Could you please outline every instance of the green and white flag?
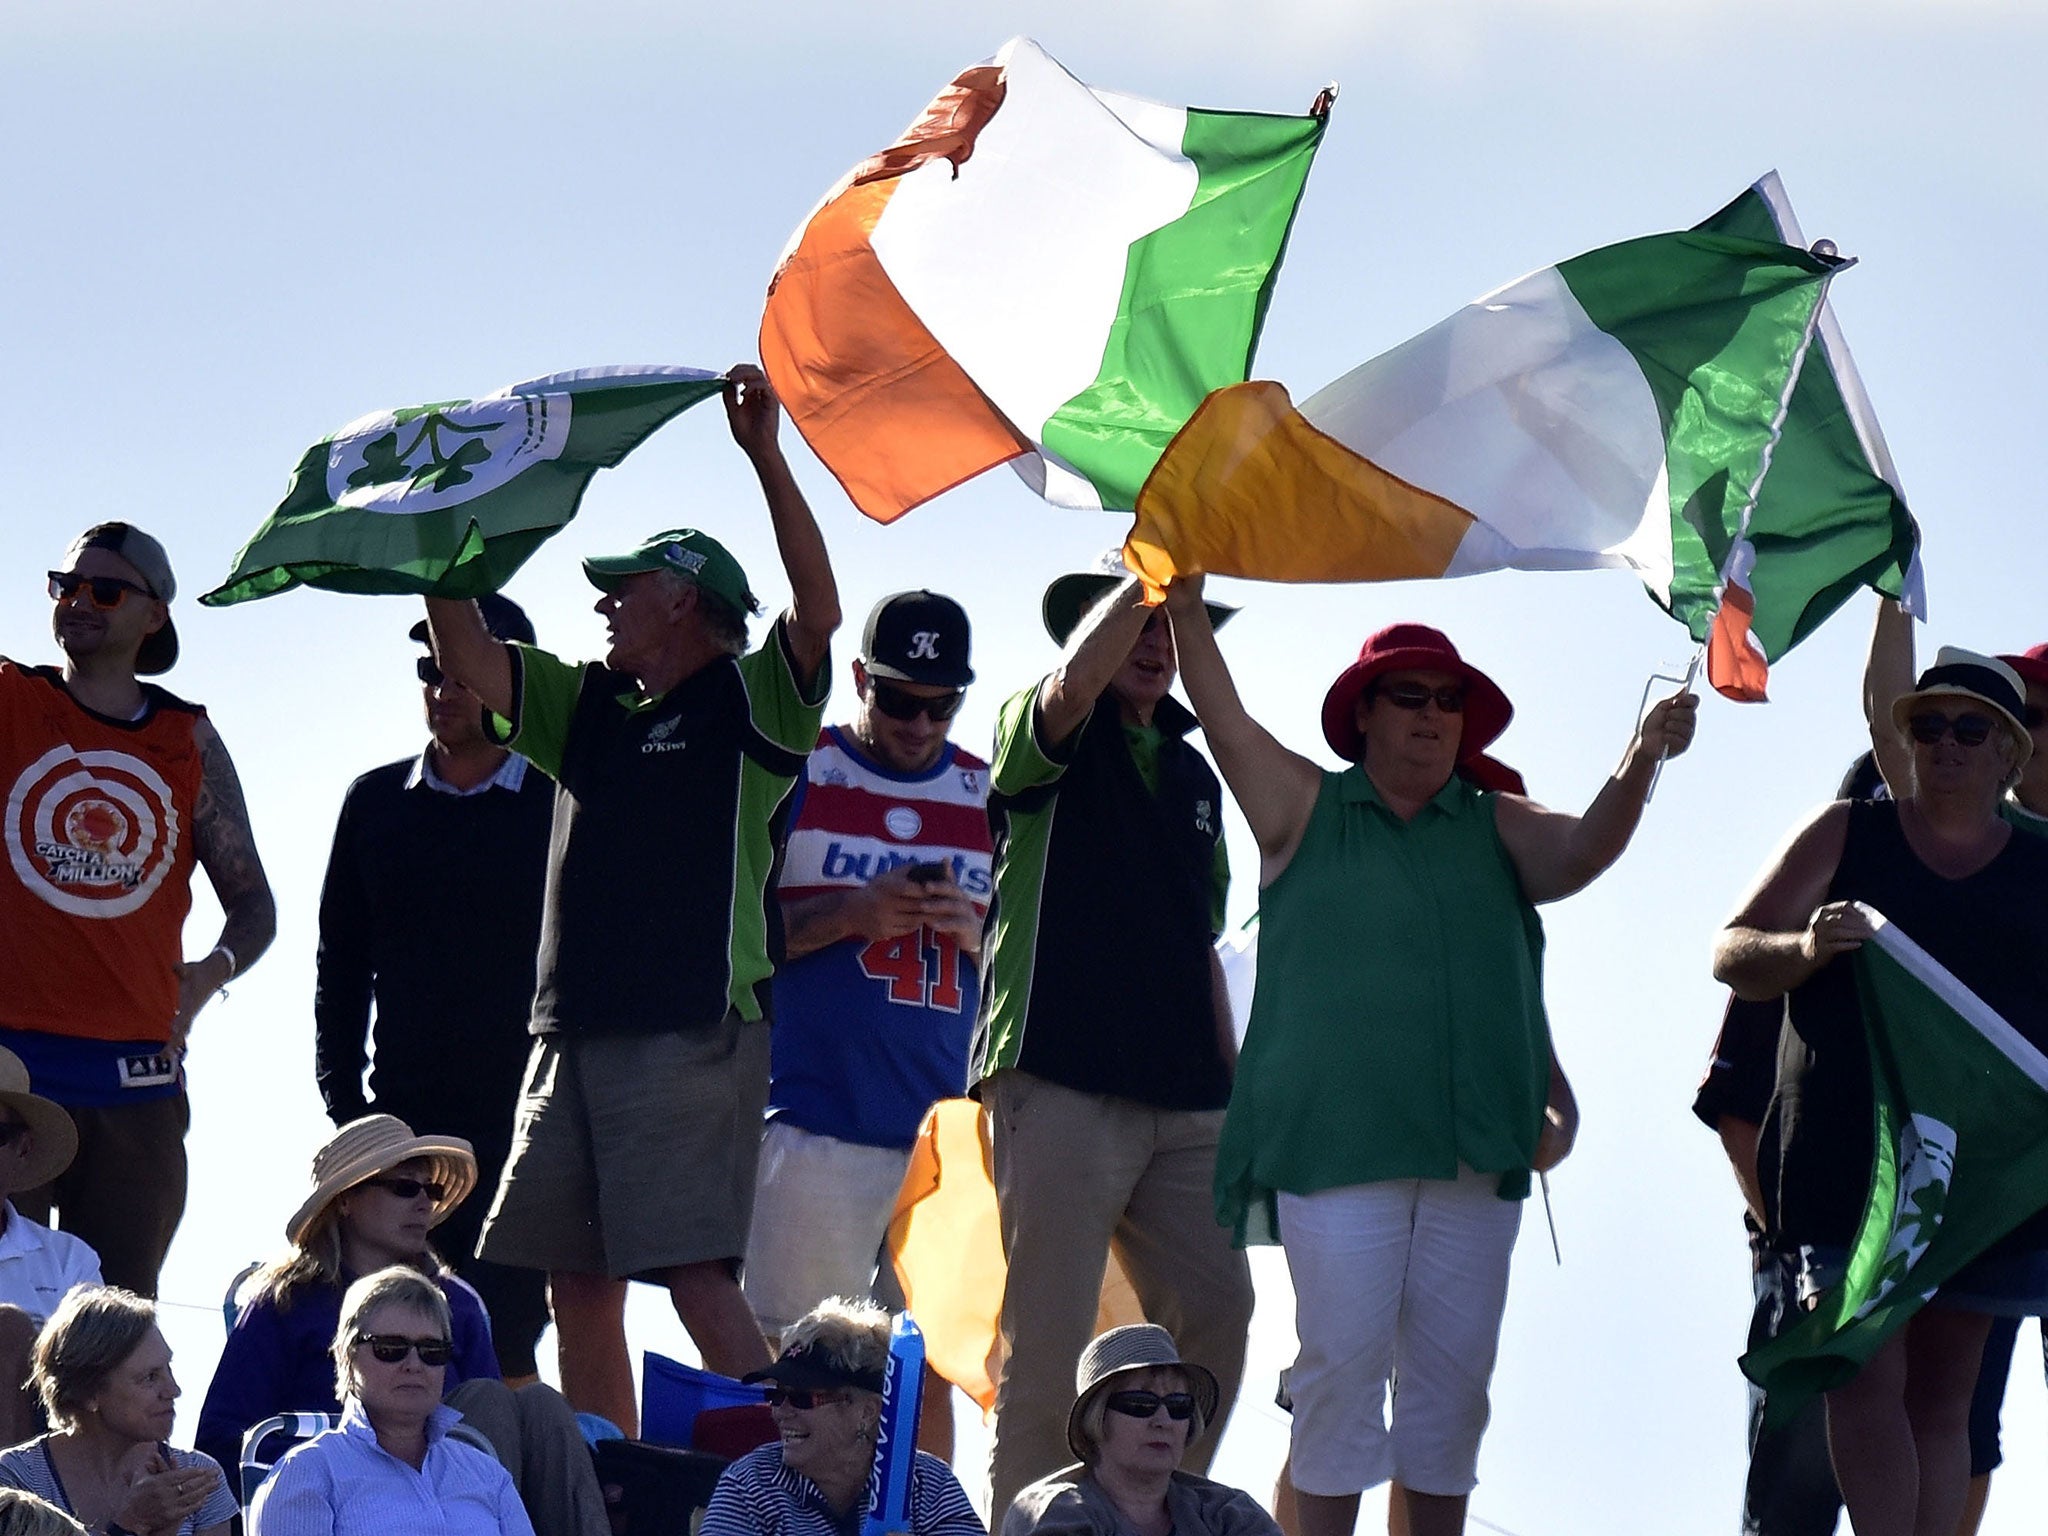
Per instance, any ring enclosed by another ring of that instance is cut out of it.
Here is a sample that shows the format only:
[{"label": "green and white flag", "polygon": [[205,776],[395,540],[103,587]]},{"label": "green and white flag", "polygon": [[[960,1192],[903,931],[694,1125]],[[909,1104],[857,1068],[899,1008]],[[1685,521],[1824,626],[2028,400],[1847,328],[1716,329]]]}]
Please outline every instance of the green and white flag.
[{"label": "green and white flag", "polygon": [[1842,1282],[1822,1295],[1816,1308],[1785,1332],[1742,1357],[1743,1372],[1766,1389],[1770,1422],[1780,1422],[1812,1395],[1841,1386],[1950,1278],[2048,1202],[2048,1058],[1900,930],[1866,909],[1878,933],[1854,955],[1875,1085],[1875,1157],[1865,1211]]},{"label": "green and white flag", "polygon": [[[1751,501],[1732,496],[1688,508],[1698,539],[1673,541],[1676,565],[1668,606],[1698,640],[1709,643],[1715,685],[1739,698],[1763,698],[1768,664],[1792,648],[1863,586],[1902,600],[1909,613],[1926,617],[1917,533],[1883,434],[1830,303],[1822,305],[1812,348],[1789,397],[1768,468]],[[1698,227],[1699,231],[1806,247],[1807,242],[1777,173],[1772,171]]]},{"label": "green and white flag", "polygon": [[238,556],[226,581],[199,601],[221,607],[304,585],[357,594],[425,594],[462,599],[499,589],[539,545],[573,517],[593,472],[615,465],[665,421],[723,389],[723,376],[702,370],[661,365],[581,369],[512,385],[483,398],[379,412],[360,418],[306,451],[280,504]]}]

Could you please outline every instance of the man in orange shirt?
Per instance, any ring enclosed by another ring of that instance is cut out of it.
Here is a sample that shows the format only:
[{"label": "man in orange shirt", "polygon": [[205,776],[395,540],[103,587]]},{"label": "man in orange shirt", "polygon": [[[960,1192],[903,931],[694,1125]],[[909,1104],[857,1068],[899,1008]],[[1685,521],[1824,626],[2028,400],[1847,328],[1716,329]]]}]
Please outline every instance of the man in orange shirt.
[{"label": "man in orange shirt", "polygon": [[[66,1107],[81,1133],[77,1158],[54,1182],[13,1197],[23,1216],[46,1222],[54,1204],[61,1226],[98,1250],[106,1280],[150,1296],[185,1204],[186,1171],[183,1137],[190,1119],[181,1061],[198,1010],[270,945],[276,916],[232,761],[203,710],[137,678],[168,671],[179,651],[169,609],[176,582],[158,541],[125,523],[110,522],[81,533],[48,581],[62,666],[25,667],[0,656],[0,838],[6,854],[0,877],[0,1042],[25,1062],[40,1092]],[[226,916],[218,943],[200,960],[184,961],[182,939],[194,862],[205,870]]]}]

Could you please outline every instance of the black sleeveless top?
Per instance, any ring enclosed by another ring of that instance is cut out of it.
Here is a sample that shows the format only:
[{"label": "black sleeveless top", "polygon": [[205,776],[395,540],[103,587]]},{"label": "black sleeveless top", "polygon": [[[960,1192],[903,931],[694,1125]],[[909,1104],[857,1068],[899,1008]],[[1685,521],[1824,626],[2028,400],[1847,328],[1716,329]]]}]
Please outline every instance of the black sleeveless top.
[{"label": "black sleeveless top", "polygon": [[[2048,840],[2014,830],[2006,846],[1984,869],[1962,879],[1947,879],[1926,868],[1907,842],[1894,801],[1852,801],[1842,857],[1825,899],[1861,901],[1885,915],[2036,1046],[2048,1052]],[[1777,1086],[1758,1148],[1772,1244],[1785,1251],[1807,1244],[1846,1246],[1853,1242],[1866,1198],[1874,1153],[1873,1088],[1852,960],[1843,956],[1823,967],[1787,997],[1787,1025],[1780,1035]],[[2038,1214],[1998,1246],[2017,1251],[2048,1247],[2048,1220]]]}]

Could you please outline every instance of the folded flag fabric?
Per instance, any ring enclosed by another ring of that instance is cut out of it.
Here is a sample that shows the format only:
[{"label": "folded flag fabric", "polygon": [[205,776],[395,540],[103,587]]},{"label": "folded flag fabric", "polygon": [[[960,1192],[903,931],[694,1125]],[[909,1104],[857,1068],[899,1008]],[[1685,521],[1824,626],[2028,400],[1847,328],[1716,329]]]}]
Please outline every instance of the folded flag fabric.
[{"label": "folded flag fabric", "polygon": [[763,367],[795,424],[862,512],[883,522],[1006,460],[1042,495],[1060,505],[1128,510],[1157,455],[1209,391],[1246,378],[1291,223],[1326,122],[1326,98],[1306,117],[1229,113],[1168,106],[1082,84],[1027,38],[957,76],[894,145],[859,165],[829,193],[794,236],[771,283],[759,341]]},{"label": "folded flag fabric", "polygon": [[[1646,237],[1591,252],[1501,288],[1296,405],[1281,385],[1261,381],[1227,388],[1208,398],[1161,458],[1142,491],[1125,559],[1156,586],[1186,569],[1291,581],[1351,581],[1464,575],[1501,568],[1548,570],[1617,566],[1636,570],[1654,598],[1706,636],[1723,567],[1740,544],[1774,559],[1783,552],[1751,519],[1825,309],[1826,286],[1843,264],[1751,230],[1703,229]],[[1767,645],[1806,631],[1774,614],[1752,630]],[[1766,505],[1803,510],[1799,481]],[[1754,576],[1748,581],[1780,603],[1784,584]],[[1717,687],[1740,681],[1723,670]]]},{"label": "folded flag fabric", "polygon": [[661,365],[580,369],[509,386],[483,398],[385,411],[362,417],[305,451],[283,500],[238,556],[226,581],[199,601],[221,607],[305,585],[357,594],[425,594],[461,598],[498,590],[543,541],[572,518],[593,472],[616,464],[666,420],[722,389],[723,376],[702,370]]},{"label": "folded flag fabric", "polygon": [[1821,1295],[1818,1306],[1779,1336],[1742,1356],[1741,1369],[1766,1390],[1770,1423],[1781,1422],[1814,1394],[1842,1385],[1946,1282],[2013,1228],[2048,1205],[2048,1058],[1894,925],[1866,909],[1878,933],[1854,955],[1875,1087],[1875,1156],[1865,1211],[1842,1282]]},{"label": "folded flag fabric", "polygon": [[[1765,697],[1768,666],[1819,625],[1860,587],[1868,586],[1902,601],[1909,612],[1926,617],[1915,527],[1885,440],[1831,305],[1823,305],[1814,344],[1797,380],[1765,480],[1741,524],[1703,527],[1701,544],[1676,544],[1670,611],[1708,645],[1709,679],[1724,693],[1750,701]],[[1777,174],[1773,171],[1697,228],[1805,247],[1807,242]]]}]

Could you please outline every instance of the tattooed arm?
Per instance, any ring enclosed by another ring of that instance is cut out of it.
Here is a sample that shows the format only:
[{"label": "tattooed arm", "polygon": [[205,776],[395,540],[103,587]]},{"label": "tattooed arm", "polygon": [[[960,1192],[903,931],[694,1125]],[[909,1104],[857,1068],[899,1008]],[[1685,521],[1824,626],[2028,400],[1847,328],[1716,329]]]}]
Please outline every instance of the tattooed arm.
[{"label": "tattooed arm", "polygon": [[246,971],[271,943],[277,926],[274,900],[255,847],[241,786],[227,749],[209,720],[201,719],[196,730],[203,776],[194,819],[195,850],[225,913],[225,922],[216,948],[202,959],[179,965],[179,1005],[171,1025],[171,1045],[183,1048],[197,1012],[236,974]]}]

